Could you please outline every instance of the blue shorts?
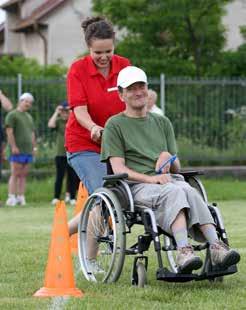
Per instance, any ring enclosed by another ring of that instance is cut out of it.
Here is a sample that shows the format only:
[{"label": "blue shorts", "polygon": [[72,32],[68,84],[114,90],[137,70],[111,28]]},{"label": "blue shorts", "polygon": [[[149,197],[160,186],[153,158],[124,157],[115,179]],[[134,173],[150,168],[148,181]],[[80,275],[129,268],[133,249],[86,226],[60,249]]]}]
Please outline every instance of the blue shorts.
[{"label": "blue shorts", "polygon": [[17,155],[12,155],[9,157],[9,161],[12,162],[20,163],[25,164],[27,164],[33,162],[33,156],[30,154],[15,154]]},{"label": "blue shorts", "polygon": [[100,154],[94,152],[85,151],[81,152],[77,152],[71,153],[67,152],[67,159],[69,164],[74,170],[90,194],[94,192],[98,188],[102,186],[103,182],[103,178],[107,173],[106,164],[100,162]]}]

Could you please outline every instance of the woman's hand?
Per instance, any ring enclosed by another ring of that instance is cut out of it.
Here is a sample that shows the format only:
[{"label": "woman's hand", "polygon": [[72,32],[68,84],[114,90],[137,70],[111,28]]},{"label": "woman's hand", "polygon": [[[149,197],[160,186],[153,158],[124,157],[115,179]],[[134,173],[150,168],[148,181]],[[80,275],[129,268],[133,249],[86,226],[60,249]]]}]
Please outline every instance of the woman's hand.
[{"label": "woman's hand", "polygon": [[100,126],[96,125],[93,125],[91,129],[91,138],[94,142],[99,143],[101,142],[102,132],[104,128]]}]

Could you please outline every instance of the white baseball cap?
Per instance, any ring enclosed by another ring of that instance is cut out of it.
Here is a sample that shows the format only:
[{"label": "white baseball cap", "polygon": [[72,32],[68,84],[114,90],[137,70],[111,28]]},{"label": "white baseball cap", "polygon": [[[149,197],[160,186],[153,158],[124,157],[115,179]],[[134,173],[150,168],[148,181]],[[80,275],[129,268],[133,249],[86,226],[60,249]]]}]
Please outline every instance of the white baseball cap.
[{"label": "white baseball cap", "polygon": [[128,66],[126,67],[120,71],[117,80],[117,87],[127,88],[129,86],[137,82],[143,82],[147,84],[147,77],[144,71],[141,69],[137,67],[133,66]]},{"label": "white baseball cap", "polygon": [[23,100],[27,100],[33,102],[34,100],[34,98],[32,94],[27,92],[25,93],[24,93],[19,97],[19,101]]}]

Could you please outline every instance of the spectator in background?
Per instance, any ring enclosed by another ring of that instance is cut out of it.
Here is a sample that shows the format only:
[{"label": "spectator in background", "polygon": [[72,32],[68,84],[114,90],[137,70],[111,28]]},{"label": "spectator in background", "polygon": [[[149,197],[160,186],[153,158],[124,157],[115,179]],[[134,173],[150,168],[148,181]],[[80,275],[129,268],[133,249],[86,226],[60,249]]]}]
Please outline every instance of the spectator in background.
[{"label": "spectator in background", "polygon": [[5,123],[7,138],[10,154],[9,158],[11,170],[8,187],[8,198],[5,205],[14,206],[18,204],[23,206],[26,204],[25,195],[26,180],[29,170],[29,164],[33,161],[33,157],[37,150],[34,129],[34,124],[32,116],[27,112],[32,106],[34,99],[31,93],[23,93],[20,97],[16,109],[8,113],[5,119]]},{"label": "spectator in background", "polygon": [[12,102],[5,96],[1,90],[0,91],[0,178],[1,176],[1,167],[3,156],[3,144],[4,136],[2,126],[2,117],[1,108],[2,108],[6,111],[10,111],[13,107]]},{"label": "spectator in background", "polygon": [[148,112],[156,113],[163,116],[163,112],[156,104],[158,96],[156,92],[157,91],[155,91],[151,89],[148,90],[148,95],[147,108]]},{"label": "spectator in background", "polygon": [[56,129],[57,134],[56,139],[56,155],[55,159],[56,171],[56,176],[54,190],[54,197],[51,203],[55,205],[60,198],[62,189],[62,185],[65,174],[67,173],[67,191],[65,199],[65,202],[69,202],[71,205],[75,205],[76,200],[75,199],[76,193],[79,183],[79,179],[73,169],[69,166],[67,162],[66,153],[64,145],[64,136],[65,128],[70,112],[68,103],[65,101],[56,107],[55,113],[51,117],[48,122],[48,127]]},{"label": "spectator in background", "polygon": [[[1,180],[2,163],[4,156],[4,135],[2,127],[2,108],[6,111],[10,111],[13,107],[12,102],[5,96],[1,90],[0,91],[0,178]],[[2,202],[0,200],[0,207],[2,206]]]}]

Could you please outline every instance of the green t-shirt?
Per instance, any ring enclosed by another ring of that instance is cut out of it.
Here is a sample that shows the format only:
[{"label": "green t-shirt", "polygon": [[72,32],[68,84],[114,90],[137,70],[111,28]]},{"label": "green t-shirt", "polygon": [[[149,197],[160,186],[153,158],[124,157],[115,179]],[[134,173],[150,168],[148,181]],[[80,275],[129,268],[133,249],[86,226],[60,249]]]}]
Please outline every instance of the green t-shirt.
[{"label": "green t-shirt", "polygon": [[101,154],[101,160],[104,161],[111,157],[120,157],[125,159],[125,163],[127,167],[137,172],[150,175],[154,175],[156,162],[159,156],[162,151],[167,151],[173,154],[177,154],[177,149],[175,137],[172,125],[168,118],[152,113],[148,113],[146,117],[140,118],[134,118],[126,116],[123,112],[117,115],[108,120],[104,129]]},{"label": "green t-shirt", "polygon": [[59,156],[65,156],[66,154],[66,152],[64,144],[64,135],[66,123],[67,121],[60,118],[58,118],[56,122],[56,129],[57,133],[56,142],[56,155]]},{"label": "green t-shirt", "polygon": [[21,112],[16,109],[8,113],[5,119],[5,127],[8,127],[13,128],[14,137],[15,137],[16,144],[22,154],[32,154],[32,134],[34,131],[34,125],[32,116],[27,112]]}]

